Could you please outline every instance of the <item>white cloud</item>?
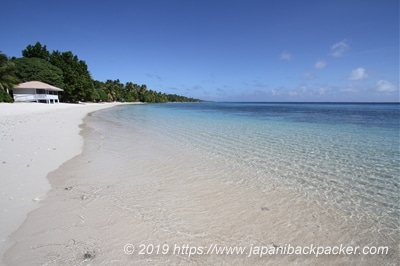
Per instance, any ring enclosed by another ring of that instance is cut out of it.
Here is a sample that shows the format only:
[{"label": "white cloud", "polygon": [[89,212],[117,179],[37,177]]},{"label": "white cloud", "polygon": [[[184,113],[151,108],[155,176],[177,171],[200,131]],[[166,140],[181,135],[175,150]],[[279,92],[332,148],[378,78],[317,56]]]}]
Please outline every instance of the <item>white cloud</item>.
[{"label": "white cloud", "polygon": [[385,80],[379,80],[378,82],[377,80],[377,85],[376,90],[379,92],[392,92],[397,90],[396,86],[390,82]]},{"label": "white cloud", "polygon": [[346,87],[348,88],[344,88],[340,90],[340,92],[349,93],[354,93],[358,92],[358,89],[353,87]]},{"label": "white cloud", "polygon": [[312,94],[317,95],[322,95],[329,91],[329,89],[321,87],[321,88],[313,90]]},{"label": "white cloud", "polygon": [[288,52],[285,51],[281,53],[280,59],[284,60],[289,61],[292,59],[292,55]]},{"label": "white cloud", "polygon": [[324,60],[318,60],[315,64],[315,68],[318,69],[323,69],[327,66],[327,62]]},{"label": "white cloud", "polygon": [[331,48],[331,55],[335,57],[342,57],[345,53],[350,48],[347,40],[343,40],[339,42],[334,44]]},{"label": "white cloud", "polygon": [[348,80],[362,80],[368,77],[368,76],[365,69],[363,68],[359,68],[352,70],[352,71],[348,77]]},{"label": "white cloud", "polygon": [[306,93],[307,89],[305,86],[301,86],[303,87],[296,88],[292,90],[291,90],[288,92],[289,96],[295,96],[302,95]]},{"label": "white cloud", "polygon": [[282,95],[282,88],[275,88],[277,89],[272,89],[270,90],[270,94],[273,96],[278,96]]}]

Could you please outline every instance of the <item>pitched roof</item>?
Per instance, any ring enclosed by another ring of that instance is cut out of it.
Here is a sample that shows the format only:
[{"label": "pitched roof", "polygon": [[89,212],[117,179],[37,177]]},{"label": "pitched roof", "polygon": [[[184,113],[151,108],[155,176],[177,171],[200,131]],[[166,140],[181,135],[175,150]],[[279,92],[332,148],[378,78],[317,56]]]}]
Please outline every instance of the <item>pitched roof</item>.
[{"label": "pitched roof", "polygon": [[52,91],[62,91],[64,90],[59,88],[43,82],[37,81],[30,81],[28,82],[21,83],[14,87],[13,89],[44,89]]}]

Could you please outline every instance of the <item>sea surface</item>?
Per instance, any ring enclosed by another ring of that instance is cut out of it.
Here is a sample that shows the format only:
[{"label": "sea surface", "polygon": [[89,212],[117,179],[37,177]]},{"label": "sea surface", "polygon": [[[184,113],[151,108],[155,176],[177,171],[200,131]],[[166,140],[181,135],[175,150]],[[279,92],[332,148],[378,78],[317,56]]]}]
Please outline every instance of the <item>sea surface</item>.
[{"label": "sea surface", "polygon": [[170,103],[164,104],[125,106],[104,112],[104,116],[127,130],[131,127],[163,136],[166,141],[172,145],[181,147],[187,151],[195,150],[203,154],[208,158],[221,158],[240,172],[244,182],[252,184],[262,184],[266,186],[284,186],[308,197],[322,199],[328,204],[346,211],[356,216],[364,216],[383,224],[389,229],[398,230],[399,226],[400,144],[400,104],[338,103]]},{"label": "sea surface", "polygon": [[[355,235],[359,229],[364,235],[380,233],[371,237],[369,244],[388,242],[399,244],[400,199],[400,108],[400,104],[349,103],[210,103],[176,103],[123,106],[110,110],[99,112],[98,116],[114,125],[122,136],[134,138],[139,135],[154,137],[155,143],[164,143],[163,156],[173,158],[178,150],[184,153],[184,158],[198,158],[198,164],[194,164],[193,171],[184,173],[184,178],[206,175],[208,166],[214,170],[215,176],[229,183],[241,184],[254,189],[264,188],[268,191],[284,190],[294,197],[316,203],[339,220],[351,220]],[[156,175],[162,175],[162,171],[169,171],[179,176],[179,172],[176,167],[158,172],[156,163],[152,171]],[[176,165],[186,164],[186,159],[177,159]],[[346,230],[338,228],[337,234],[346,234]],[[157,146],[151,151],[157,153]],[[126,152],[127,155],[130,149],[128,144]]]}]

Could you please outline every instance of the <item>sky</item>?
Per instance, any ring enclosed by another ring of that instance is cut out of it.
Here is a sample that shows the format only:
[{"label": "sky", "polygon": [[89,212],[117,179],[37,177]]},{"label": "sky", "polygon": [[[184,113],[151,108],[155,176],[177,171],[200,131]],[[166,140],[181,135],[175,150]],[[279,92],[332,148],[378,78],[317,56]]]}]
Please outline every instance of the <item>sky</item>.
[{"label": "sky", "polygon": [[391,0],[181,0],[117,0],[109,1],[71,0],[67,1],[51,0],[3,0],[0,21],[0,50],[8,56],[22,57],[22,50],[38,41],[50,51],[57,50],[63,52],[70,51],[86,62],[93,79],[102,81],[119,79],[123,83],[147,84],[147,89],[213,101],[316,102],[399,102],[399,0]]}]

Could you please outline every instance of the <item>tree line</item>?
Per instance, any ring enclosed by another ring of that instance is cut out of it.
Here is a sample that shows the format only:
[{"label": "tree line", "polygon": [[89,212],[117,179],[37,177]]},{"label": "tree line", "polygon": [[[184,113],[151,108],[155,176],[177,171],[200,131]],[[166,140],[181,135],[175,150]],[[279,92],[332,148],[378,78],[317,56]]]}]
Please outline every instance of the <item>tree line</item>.
[{"label": "tree line", "polygon": [[64,102],[76,102],[80,101],[103,102],[119,101],[122,102],[142,102],[153,103],[176,102],[193,102],[201,100],[173,94],[168,94],[148,89],[145,84],[139,85],[131,82],[121,83],[119,79],[103,81],[94,80],[91,76],[86,62],[80,59],[70,51],[62,52],[55,50],[51,53],[47,50],[46,46],[38,42],[34,45],[28,45],[22,52],[22,58],[13,57],[9,58],[0,51],[0,102],[12,102],[12,88],[21,82],[37,80],[63,89],[64,93],[60,93],[60,100]]}]

